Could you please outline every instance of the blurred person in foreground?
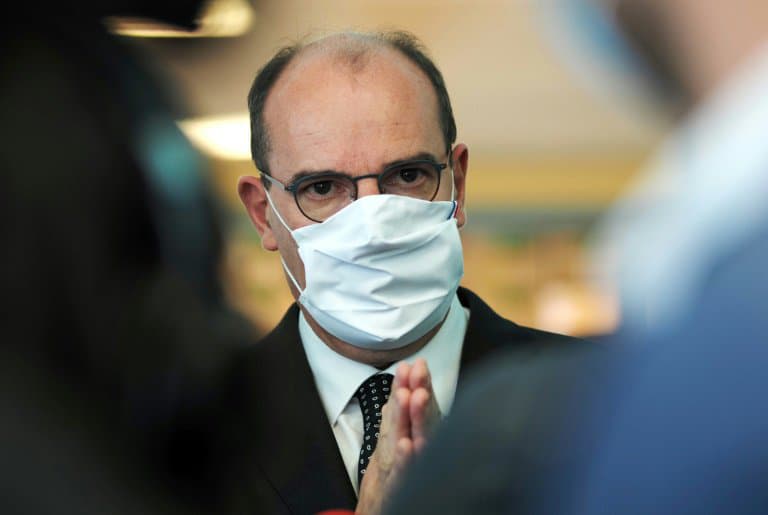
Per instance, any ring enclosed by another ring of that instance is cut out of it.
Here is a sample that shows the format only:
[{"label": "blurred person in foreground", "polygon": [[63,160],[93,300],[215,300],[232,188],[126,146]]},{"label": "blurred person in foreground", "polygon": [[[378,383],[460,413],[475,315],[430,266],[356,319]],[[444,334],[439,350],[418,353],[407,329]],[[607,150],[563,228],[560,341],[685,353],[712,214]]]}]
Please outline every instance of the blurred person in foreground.
[{"label": "blurred person in foreground", "polygon": [[400,32],[384,33],[342,33],[282,49],[258,72],[249,94],[252,152],[260,177],[242,177],[239,183],[240,197],[267,250],[279,252],[290,290],[297,301],[270,335],[255,345],[246,361],[252,383],[243,388],[255,395],[254,418],[270,422],[244,431],[253,451],[243,455],[242,504],[271,513],[313,513],[324,509],[345,508],[373,514],[411,455],[420,451],[441,416],[448,412],[465,369],[496,348],[519,348],[522,362],[561,346],[574,345],[575,339],[522,327],[500,317],[475,294],[459,286],[464,270],[459,228],[466,222],[465,203],[468,146],[456,142],[456,127],[442,75],[413,35]]},{"label": "blurred person in foreground", "polygon": [[0,477],[2,481],[1,513],[158,513],[217,512],[221,505],[218,487],[226,458],[215,432],[216,423],[229,413],[225,392],[231,353],[252,336],[249,326],[225,306],[218,281],[219,231],[201,160],[175,126],[175,107],[163,84],[129,43],[106,32],[101,18],[108,14],[142,15],[192,29],[201,2],[171,2],[158,6],[107,2],[95,7],[68,5],[67,16],[55,16],[58,11],[3,24],[0,93],[0,121],[2,129],[0,160],[0,271],[3,299],[0,357]]},{"label": "blurred person in foreground", "polygon": [[[585,58],[571,64],[586,72],[605,69],[592,83],[608,89],[612,78],[641,92],[655,91],[676,116],[676,127],[639,183],[606,219],[597,233],[596,267],[614,272],[625,320],[614,338],[616,355],[564,354],[522,372],[511,355],[501,357],[457,399],[452,421],[446,422],[406,477],[389,513],[677,513],[764,513],[768,507],[768,417],[763,406],[768,384],[768,273],[764,270],[768,259],[768,95],[768,5],[765,1],[635,0],[573,0],[551,3],[548,14],[566,23],[555,26],[560,38],[567,25],[583,38],[567,48],[589,48]],[[585,375],[564,374],[575,363],[584,368]],[[538,395],[519,397],[520,382]],[[540,448],[548,449],[547,460],[538,460]],[[524,474],[532,465],[537,474]]]}]

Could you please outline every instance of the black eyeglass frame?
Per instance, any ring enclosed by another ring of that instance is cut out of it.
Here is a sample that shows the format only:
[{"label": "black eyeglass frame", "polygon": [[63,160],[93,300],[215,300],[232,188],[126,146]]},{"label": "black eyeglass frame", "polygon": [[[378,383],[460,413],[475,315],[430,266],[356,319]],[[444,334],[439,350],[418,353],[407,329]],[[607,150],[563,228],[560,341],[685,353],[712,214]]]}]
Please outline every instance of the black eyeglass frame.
[{"label": "black eyeglass frame", "polygon": [[433,166],[437,174],[437,184],[434,192],[429,201],[432,201],[436,197],[440,187],[442,172],[448,167],[448,163],[438,163],[430,159],[417,159],[396,163],[389,166],[379,173],[368,174],[354,177],[344,173],[338,172],[321,172],[300,177],[287,186],[280,181],[268,174],[261,172],[260,176],[263,182],[265,180],[278,185],[285,191],[291,193],[298,208],[305,217],[315,222],[321,223],[325,220],[318,220],[306,214],[300,205],[297,194],[300,185],[309,180],[316,180],[320,178],[333,178],[340,177],[351,181],[354,189],[353,203],[358,197],[358,181],[372,178],[376,178],[379,192],[386,193],[381,181],[382,177],[394,169],[416,164],[427,164]]}]

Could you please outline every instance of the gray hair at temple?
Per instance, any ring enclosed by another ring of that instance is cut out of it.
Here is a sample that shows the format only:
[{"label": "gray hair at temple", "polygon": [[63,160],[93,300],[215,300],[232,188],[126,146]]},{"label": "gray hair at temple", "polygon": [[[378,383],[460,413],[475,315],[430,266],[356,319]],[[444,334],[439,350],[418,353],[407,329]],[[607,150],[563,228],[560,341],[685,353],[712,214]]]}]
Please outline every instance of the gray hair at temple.
[{"label": "gray hair at temple", "polygon": [[298,54],[307,49],[320,45],[327,46],[331,43],[338,59],[355,71],[364,68],[372,51],[381,48],[390,48],[398,51],[417,66],[428,78],[436,93],[438,104],[439,121],[447,151],[456,140],[456,126],[448,93],[441,73],[427,53],[423,45],[413,34],[403,31],[370,32],[369,33],[345,32],[326,37],[308,44],[297,43],[281,48],[258,72],[253,82],[248,95],[248,103],[250,118],[252,159],[259,170],[268,174],[267,157],[269,150],[269,137],[263,114],[267,98],[272,88],[282,73]]}]

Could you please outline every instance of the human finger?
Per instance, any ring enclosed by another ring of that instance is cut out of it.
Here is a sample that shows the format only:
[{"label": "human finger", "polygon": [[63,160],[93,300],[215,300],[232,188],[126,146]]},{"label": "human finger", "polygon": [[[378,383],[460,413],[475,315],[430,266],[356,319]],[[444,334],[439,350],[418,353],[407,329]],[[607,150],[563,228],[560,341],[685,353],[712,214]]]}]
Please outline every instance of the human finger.
[{"label": "human finger", "polygon": [[440,411],[434,393],[431,389],[423,388],[419,388],[411,394],[409,400],[409,418],[411,422],[411,437],[413,441],[414,451],[418,453],[422,450],[431,436],[440,419]]},{"label": "human finger", "polygon": [[408,380],[409,388],[413,391],[419,388],[431,388],[431,377],[427,363],[423,358],[417,358],[411,366],[409,371]]},{"label": "human finger", "polygon": [[409,382],[409,378],[411,371],[411,365],[405,362],[401,362],[396,369],[395,377],[393,383],[393,388],[401,387],[410,388]]}]

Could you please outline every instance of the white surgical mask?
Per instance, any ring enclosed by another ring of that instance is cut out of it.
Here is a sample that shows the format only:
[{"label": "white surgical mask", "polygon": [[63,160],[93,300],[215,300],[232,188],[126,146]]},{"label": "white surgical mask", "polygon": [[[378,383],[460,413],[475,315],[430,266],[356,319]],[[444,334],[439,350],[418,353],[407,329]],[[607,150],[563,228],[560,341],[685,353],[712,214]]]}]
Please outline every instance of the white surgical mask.
[{"label": "white surgical mask", "polygon": [[280,221],[293,236],[304,265],[306,286],[302,289],[283,261],[284,268],[300,293],[299,302],[322,328],[343,341],[361,348],[376,350],[388,350],[402,347],[422,337],[445,318],[463,274],[463,254],[455,216],[457,201],[426,201],[402,196],[382,194],[362,197],[321,223],[311,225],[292,230],[285,222],[267,194],[268,200]]}]

